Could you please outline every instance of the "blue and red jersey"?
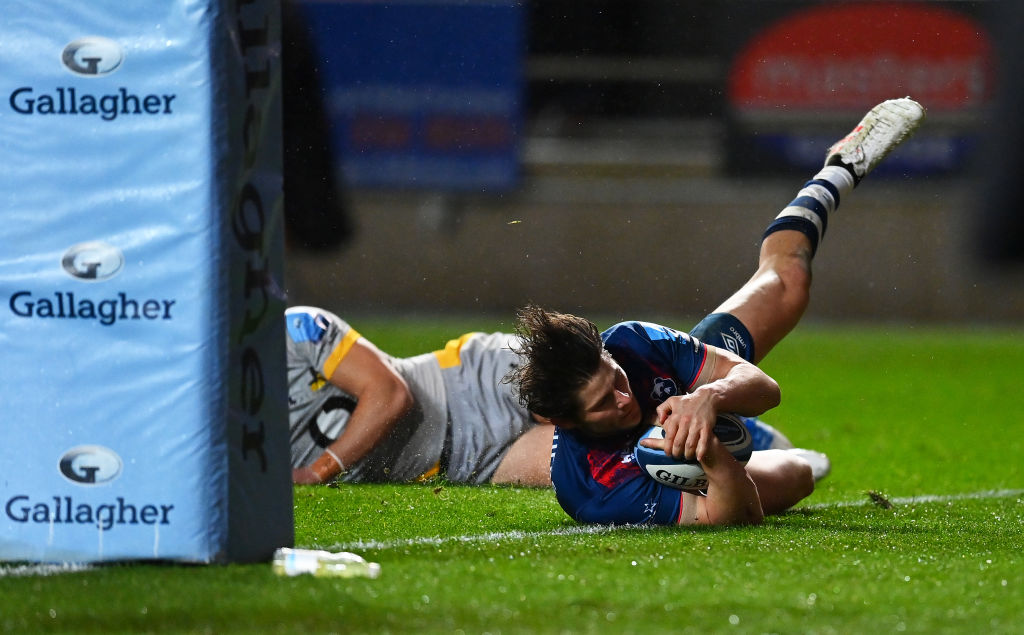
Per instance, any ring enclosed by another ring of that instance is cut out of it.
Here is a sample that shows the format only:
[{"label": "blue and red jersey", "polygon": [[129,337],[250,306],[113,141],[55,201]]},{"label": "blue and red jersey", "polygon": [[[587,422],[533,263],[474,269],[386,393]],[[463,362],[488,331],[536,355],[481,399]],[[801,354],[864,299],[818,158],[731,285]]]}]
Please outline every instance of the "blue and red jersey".
[{"label": "blue and red jersey", "polygon": [[[557,497],[563,509],[578,521],[590,523],[677,524],[682,510],[682,492],[665,486],[646,476],[634,459],[634,447],[645,426],[620,437],[600,441],[584,440],[569,430],[557,429],[552,448],[551,475]],[[687,334],[668,327],[636,321],[618,323],[601,334],[605,348],[624,370],[646,421],[652,420],[656,407],[669,397],[690,392],[694,388],[708,359],[708,349],[703,343]]]}]

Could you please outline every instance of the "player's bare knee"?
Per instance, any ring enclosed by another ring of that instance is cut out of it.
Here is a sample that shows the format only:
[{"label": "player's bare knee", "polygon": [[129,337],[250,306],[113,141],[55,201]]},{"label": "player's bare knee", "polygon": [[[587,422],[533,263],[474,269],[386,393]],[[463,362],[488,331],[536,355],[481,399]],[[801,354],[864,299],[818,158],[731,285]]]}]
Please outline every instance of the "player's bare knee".
[{"label": "player's bare knee", "polygon": [[805,294],[809,292],[811,286],[812,276],[811,269],[808,261],[802,258],[788,258],[777,265],[777,272],[786,287],[788,292],[792,294]]},{"label": "player's bare knee", "polygon": [[807,262],[799,258],[786,258],[773,262],[773,270],[781,286],[781,301],[791,311],[799,315],[806,307],[809,301],[812,276],[811,270]]}]

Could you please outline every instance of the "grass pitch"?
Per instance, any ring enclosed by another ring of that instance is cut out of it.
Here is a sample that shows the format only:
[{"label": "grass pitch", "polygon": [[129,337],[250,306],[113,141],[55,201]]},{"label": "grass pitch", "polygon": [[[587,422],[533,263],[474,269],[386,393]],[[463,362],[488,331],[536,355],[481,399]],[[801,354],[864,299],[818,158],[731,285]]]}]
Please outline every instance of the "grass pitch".
[{"label": "grass pitch", "polygon": [[[42,575],[39,568],[0,564],[0,630],[18,632],[661,633],[863,632],[1018,633],[1024,613],[1024,483],[1020,465],[1024,452],[1017,396],[1024,359],[1024,333],[1005,330],[922,329],[896,325],[866,329],[798,329],[762,365],[783,386],[783,404],[764,417],[801,445],[826,451],[833,458],[833,473],[804,504],[755,528],[604,528],[577,525],[561,512],[550,491],[507,487],[464,487],[444,483],[295,488],[296,540],[299,546],[356,551],[383,565],[379,580],[276,578],[268,565],[188,566],[157,564],[114,565]],[[440,347],[445,340],[471,328],[508,329],[508,325],[446,322],[413,324],[353,320],[353,325],[387,351],[403,356]]]}]

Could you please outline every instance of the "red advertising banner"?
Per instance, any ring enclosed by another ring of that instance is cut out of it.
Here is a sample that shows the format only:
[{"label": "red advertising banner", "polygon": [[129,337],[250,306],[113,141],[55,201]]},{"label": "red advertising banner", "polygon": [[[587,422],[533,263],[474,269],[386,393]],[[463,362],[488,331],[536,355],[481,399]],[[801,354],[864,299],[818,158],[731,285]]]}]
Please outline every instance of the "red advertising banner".
[{"label": "red advertising banner", "polygon": [[995,69],[992,43],[984,27],[973,17],[936,4],[916,3],[860,2],[809,6],[774,22],[752,37],[734,58],[728,80],[728,99],[739,138],[732,140],[748,154],[754,153],[806,167],[818,159],[818,128],[837,125],[842,120],[859,115],[878,102],[895,97],[910,96],[929,109],[929,126],[903,150],[903,169],[917,172],[954,171],[974,144],[971,115],[990,102],[995,94]]},{"label": "red advertising banner", "polygon": [[930,110],[957,110],[982,104],[993,96],[992,48],[986,33],[972,18],[933,5],[896,3],[864,3],[822,6],[805,10],[773,25],[752,40],[736,58],[729,80],[729,93],[736,108],[859,108],[891,97],[909,95],[928,106]]}]

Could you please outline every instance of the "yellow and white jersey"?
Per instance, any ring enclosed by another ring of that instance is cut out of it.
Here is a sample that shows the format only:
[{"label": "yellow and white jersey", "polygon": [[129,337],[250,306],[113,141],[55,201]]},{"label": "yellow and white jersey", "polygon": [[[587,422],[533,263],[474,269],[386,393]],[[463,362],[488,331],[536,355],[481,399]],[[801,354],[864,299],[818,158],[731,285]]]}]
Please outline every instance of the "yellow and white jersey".
[{"label": "yellow and white jersey", "polygon": [[444,349],[433,353],[440,365],[445,388],[451,440],[446,475],[451,481],[480,483],[489,481],[511,444],[535,424],[530,414],[519,402],[510,385],[502,380],[517,364],[517,356],[513,349],[517,344],[517,336],[505,333],[470,333],[449,342]]},{"label": "yellow and white jersey", "polygon": [[[291,456],[292,467],[306,466],[323,453],[324,449],[340,436],[357,404],[357,398],[327,381],[360,336],[349,324],[328,311],[311,307],[294,307],[286,311],[287,353]],[[403,360],[388,358],[389,362],[407,382],[417,402],[413,409],[397,423],[391,433],[365,458],[350,467],[342,479],[348,481],[410,481],[430,470],[440,460],[447,424],[443,382],[435,358],[430,354]]]},{"label": "yellow and white jersey", "polygon": [[[400,421],[384,441],[342,478],[347,481],[408,481],[440,471],[453,482],[487,482],[513,442],[534,424],[503,379],[515,363],[514,335],[471,333],[449,342],[442,350],[409,358],[388,358],[389,362],[408,383],[416,403],[410,413]],[[312,463],[341,433],[357,403],[356,398],[327,381],[360,335],[343,320],[327,311],[311,307],[295,307],[286,311],[288,371],[292,465],[296,467]]]}]

